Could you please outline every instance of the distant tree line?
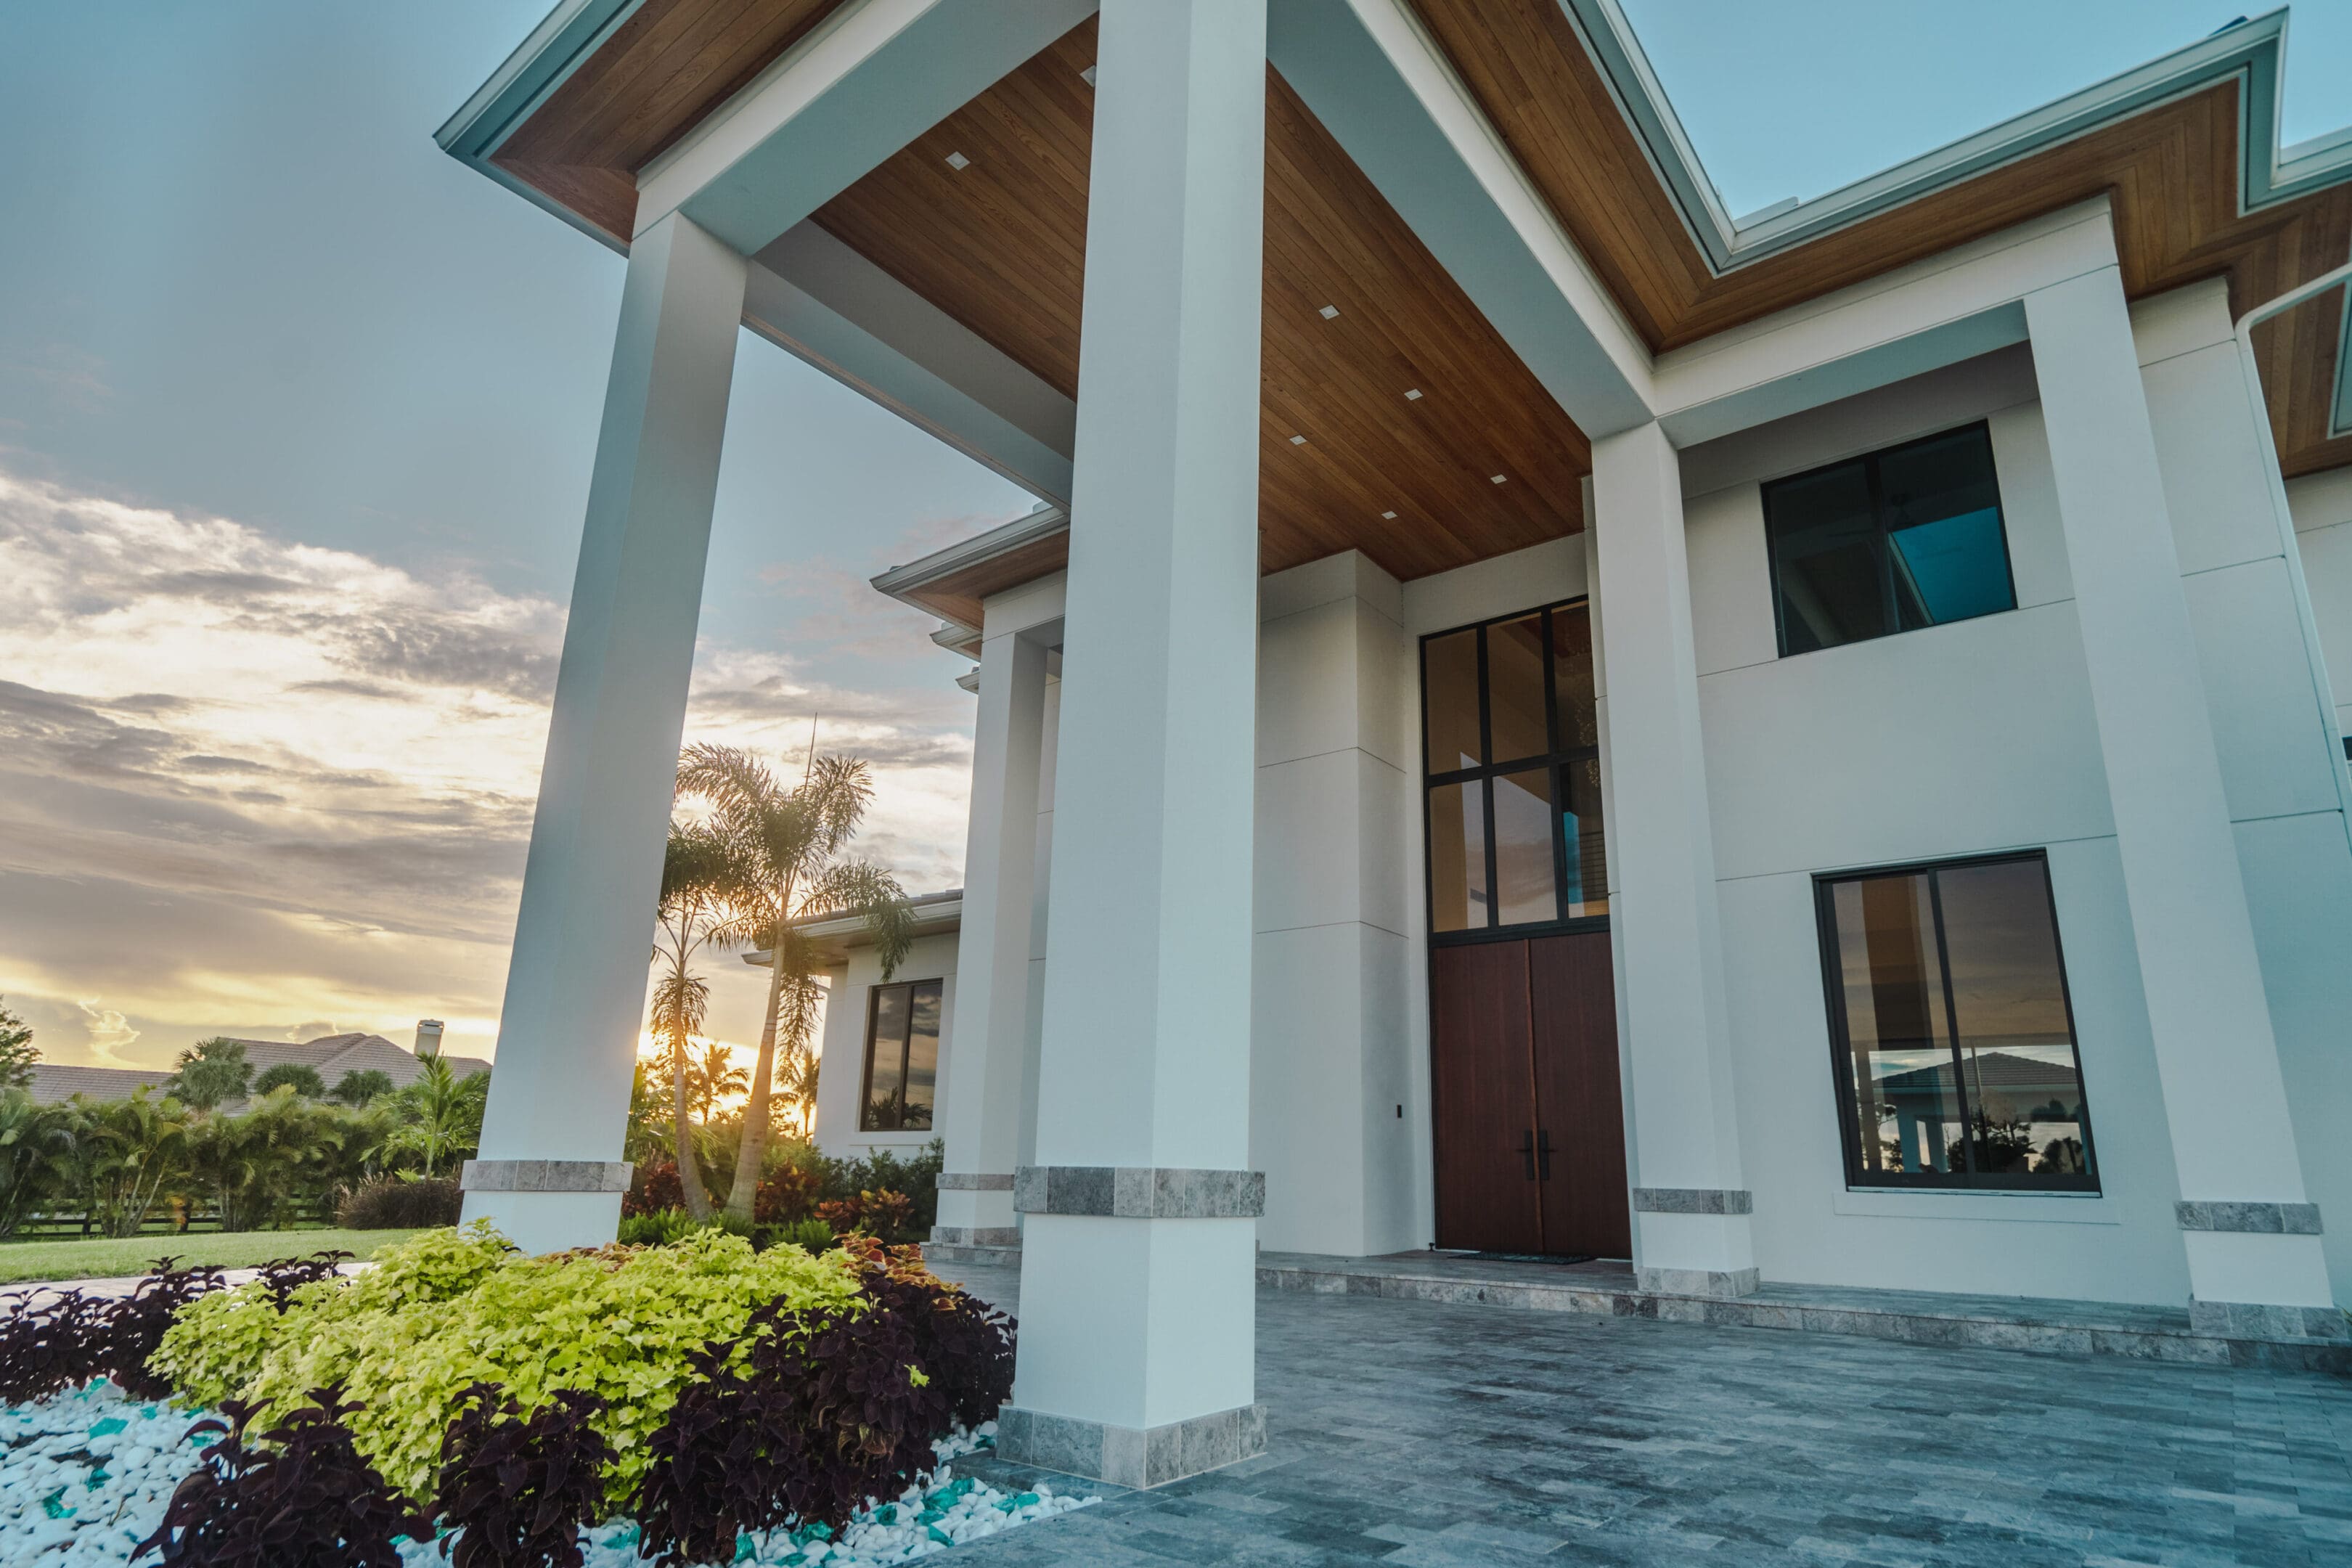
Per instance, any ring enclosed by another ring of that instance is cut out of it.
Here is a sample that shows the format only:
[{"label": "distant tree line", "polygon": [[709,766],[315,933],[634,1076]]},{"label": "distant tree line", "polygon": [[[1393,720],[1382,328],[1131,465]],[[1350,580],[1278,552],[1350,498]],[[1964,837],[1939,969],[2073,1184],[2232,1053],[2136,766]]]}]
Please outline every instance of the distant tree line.
[{"label": "distant tree line", "polygon": [[79,1095],[58,1104],[37,1105],[27,1089],[37,1058],[29,1027],[0,1006],[0,1240],[11,1237],[37,1217],[71,1216],[84,1233],[131,1237],[159,1220],[183,1228],[201,1215],[226,1230],[274,1229],[331,1210],[342,1194],[385,1174],[444,1175],[476,1151],[489,1078],[487,1072],[458,1079],[441,1058],[427,1059],[417,1080],[400,1089],[379,1069],[346,1073],[331,1088],[307,1064],[278,1064],[256,1075],[240,1042],[215,1037],[182,1051],[169,1081],[110,1100]]}]

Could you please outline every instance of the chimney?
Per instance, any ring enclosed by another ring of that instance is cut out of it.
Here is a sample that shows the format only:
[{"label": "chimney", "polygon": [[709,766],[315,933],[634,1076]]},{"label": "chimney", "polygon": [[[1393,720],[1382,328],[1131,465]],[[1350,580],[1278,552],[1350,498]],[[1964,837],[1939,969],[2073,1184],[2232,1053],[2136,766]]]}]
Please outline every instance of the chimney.
[{"label": "chimney", "polygon": [[440,1019],[421,1019],[417,1025],[415,1053],[419,1059],[432,1059],[439,1054],[444,1026]]}]

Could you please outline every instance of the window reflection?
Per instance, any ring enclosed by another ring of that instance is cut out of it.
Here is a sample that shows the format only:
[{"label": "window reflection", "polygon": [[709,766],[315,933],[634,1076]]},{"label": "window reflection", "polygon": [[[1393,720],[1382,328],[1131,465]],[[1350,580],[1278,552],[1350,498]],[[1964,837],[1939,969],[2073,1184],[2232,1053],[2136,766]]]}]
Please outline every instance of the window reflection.
[{"label": "window reflection", "polygon": [[[1546,678],[1547,647],[1541,614],[1496,624],[1487,628],[1488,661],[1487,690],[1493,760],[1501,763],[1546,755],[1551,749],[1547,721]],[[1498,801],[1496,809],[1499,823],[1503,807]]]},{"label": "window reflection", "polygon": [[1564,912],[1568,918],[1605,915],[1609,908],[1599,759],[1595,755],[1564,764],[1561,769],[1566,798],[1561,810],[1567,882],[1564,891]]},{"label": "window reflection", "polygon": [[1840,1076],[1852,1098],[1850,1166],[1856,1180],[1937,1184],[2093,1186],[2093,1165],[2077,1056],[2043,859],[2037,856],[1836,880],[1826,887],[1824,913],[1837,975],[1831,1003],[1842,1047]]},{"label": "window reflection", "polygon": [[1429,772],[1437,774],[1480,764],[1486,759],[1481,741],[1476,630],[1429,639],[1424,645],[1424,700]]},{"label": "window reflection", "polygon": [[1551,611],[1551,635],[1559,745],[1563,752],[1598,746],[1595,669],[1588,610],[1580,604]]},{"label": "window reflection", "polygon": [[1428,836],[1433,931],[1445,931],[1482,929],[1489,923],[1483,785],[1475,781],[1436,786],[1429,792]]},{"label": "window reflection", "polygon": [[859,1122],[860,1131],[927,1130],[932,1125],[944,982],[934,980],[874,986],[870,994],[865,1088]]},{"label": "window reflection", "polygon": [[1558,918],[1552,824],[1551,774],[1548,766],[1498,775],[1494,781],[1496,876],[1499,923],[1507,925],[1550,921]]}]

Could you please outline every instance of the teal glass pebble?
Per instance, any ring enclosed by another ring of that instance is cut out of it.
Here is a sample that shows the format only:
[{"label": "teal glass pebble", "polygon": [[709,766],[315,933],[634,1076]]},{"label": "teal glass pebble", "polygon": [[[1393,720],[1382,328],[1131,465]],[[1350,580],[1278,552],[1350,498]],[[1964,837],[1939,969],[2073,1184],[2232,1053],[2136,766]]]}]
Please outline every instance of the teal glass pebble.
[{"label": "teal glass pebble", "polygon": [[64,1488],[60,1488],[42,1500],[42,1508],[48,1518],[55,1520],[73,1517],[75,1510],[63,1505]]},{"label": "teal glass pebble", "polygon": [[929,1539],[942,1545],[953,1545],[951,1538],[934,1525],[927,1529]]},{"label": "teal glass pebble", "polygon": [[1015,1496],[1012,1500],[1015,1509],[1030,1506],[1040,1502],[1039,1493],[1025,1491]]},{"label": "teal glass pebble", "polygon": [[751,1534],[739,1532],[734,1561],[739,1563],[751,1557],[756,1550],[756,1545]]},{"label": "teal glass pebble", "polygon": [[128,1422],[121,1417],[110,1416],[99,1421],[89,1427],[88,1435],[92,1437],[101,1437],[120,1433],[127,1429]]}]

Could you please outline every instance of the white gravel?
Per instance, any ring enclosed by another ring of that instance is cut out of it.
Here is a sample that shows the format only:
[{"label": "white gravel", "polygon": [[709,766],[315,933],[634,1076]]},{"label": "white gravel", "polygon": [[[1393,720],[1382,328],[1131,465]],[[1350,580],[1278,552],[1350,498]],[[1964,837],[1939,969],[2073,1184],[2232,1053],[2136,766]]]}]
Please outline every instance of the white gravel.
[{"label": "white gravel", "polygon": [[[0,1568],[79,1568],[128,1563],[133,1545],[156,1529],[173,1488],[198,1466],[197,1454],[209,1436],[190,1441],[185,1433],[203,1413],[130,1400],[109,1382],[34,1404],[0,1406]],[[870,1506],[836,1538],[821,1526],[739,1538],[737,1563],[773,1568],[802,1564],[850,1568],[908,1562],[1034,1520],[1070,1511],[1096,1501],[1040,1490],[1010,1495],[971,1479],[943,1479],[935,1473],[895,1500]],[[583,1532],[589,1568],[642,1568],[652,1561],[637,1552],[635,1521],[618,1519]],[[968,1433],[961,1430],[933,1445],[942,1462],[992,1444],[994,1423]],[[444,1564],[447,1559],[440,1544],[409,1542],[401,1551],[410,1568]]]}]

